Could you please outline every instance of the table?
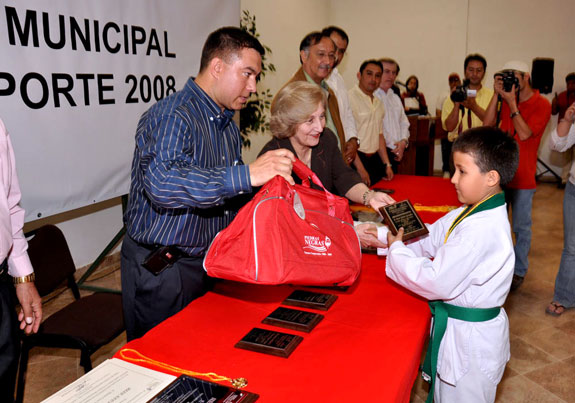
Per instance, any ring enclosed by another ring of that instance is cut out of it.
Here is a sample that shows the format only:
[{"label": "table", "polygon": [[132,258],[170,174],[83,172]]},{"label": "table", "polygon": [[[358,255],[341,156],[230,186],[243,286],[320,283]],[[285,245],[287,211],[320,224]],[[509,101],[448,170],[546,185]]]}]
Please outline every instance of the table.
[{"label": "table", "polygon": [[[429,324],[430,314],[425,300],[408,292],[388,279],[385,274],[385,259],[374,255],[363,255],[362,272],[357,282],[346,291],[326,291],[338,295],[338,299],[328,311],[320,312],[326,316],[310,334],[260,324],[261,320],[278,307],[294,288],[287,286],[261,286],[222,281],[217,284],[214,290],[148,332],[144,337],[130,342],[125,347],[133,349],[155,360],[188,370],[204,373],[213,372],[233,378],[244,377],[250,382],[245,390],[260,394],[258,402],[408,402],[410,393],[417,371]],[[453,187],[447,179],[398,175],[391,181],[377,184],[395,190],[393,197],[399,200],[409,197],[413,202],[428,206],[459,205]],[[304,339],[288,359],[234,348],[234,344],[254,327],[259,327],[301,335]],[[433,221],[445,213],[421,211],[423,221]],[[163,369],[151,364],[139,364],[158,370]]]}]

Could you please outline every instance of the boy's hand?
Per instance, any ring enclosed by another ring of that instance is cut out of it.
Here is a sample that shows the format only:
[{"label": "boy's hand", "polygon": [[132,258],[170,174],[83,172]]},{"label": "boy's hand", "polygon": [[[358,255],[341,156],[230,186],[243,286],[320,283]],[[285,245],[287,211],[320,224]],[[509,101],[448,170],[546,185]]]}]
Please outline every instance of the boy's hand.
[{"label": "boy's hand", "polygon": [[387,233],[388,247],[390,248],[393,243],[397,241],[402,242],[402,238],[404,233],[404,230],[402,226],[398,231],[397,235],[394,236],[391,231]]}]

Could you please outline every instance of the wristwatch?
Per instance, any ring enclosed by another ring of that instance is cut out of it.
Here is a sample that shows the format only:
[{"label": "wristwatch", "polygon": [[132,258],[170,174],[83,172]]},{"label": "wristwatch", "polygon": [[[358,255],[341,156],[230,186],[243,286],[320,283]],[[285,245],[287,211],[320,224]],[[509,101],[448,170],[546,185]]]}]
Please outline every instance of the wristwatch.
[{"label": "wristwatch", "polygon": [[357,143],[358,148],[360,145],[360,141],[359,137],[353,137],[348,140],[350,140],[355,139]]},{"label": "wristwatch", "polygon": [[15,285],[24,283],[33,282],[35,281],[35,273],[32,273],[25,276],[19,277],[13,277],[13,282]]},{"label": "wristwatch", "polygon": [[512,119],[516,116],[520,115],[520,112],[518,111],[516,111],[510,114],[510,118]]}]

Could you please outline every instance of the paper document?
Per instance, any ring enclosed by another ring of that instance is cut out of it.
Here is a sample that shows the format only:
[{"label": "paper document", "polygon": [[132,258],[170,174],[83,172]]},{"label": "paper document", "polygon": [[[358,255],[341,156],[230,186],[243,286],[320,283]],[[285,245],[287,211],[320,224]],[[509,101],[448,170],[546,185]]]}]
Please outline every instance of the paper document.
[{"label": "paper document", "polygon": [[176,379],[176,377],[113,358],[107,360],[100,365],[44,401],[48,403],[100,403],[104,402],[125,403],[131,402],[136,403],[146,402],[151,399],[168,385]]}]

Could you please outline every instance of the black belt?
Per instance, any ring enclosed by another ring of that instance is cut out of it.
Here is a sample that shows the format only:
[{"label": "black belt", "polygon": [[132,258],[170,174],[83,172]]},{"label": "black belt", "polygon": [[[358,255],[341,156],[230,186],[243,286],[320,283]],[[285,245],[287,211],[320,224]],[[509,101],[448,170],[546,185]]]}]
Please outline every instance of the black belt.
[{"label": "black belt", "polygon": [[[156,250],[165,246],[170,246],[168,245],[163,245],[157,244],[153,245],[141,243],[135,240],[131,237],[129,238],[138,246],[147,250],[152,251],[156,251]],[[177,248],[182,258],[183,257],[193,257],[179,248],[175,247]]]}]

